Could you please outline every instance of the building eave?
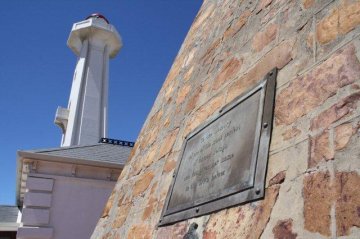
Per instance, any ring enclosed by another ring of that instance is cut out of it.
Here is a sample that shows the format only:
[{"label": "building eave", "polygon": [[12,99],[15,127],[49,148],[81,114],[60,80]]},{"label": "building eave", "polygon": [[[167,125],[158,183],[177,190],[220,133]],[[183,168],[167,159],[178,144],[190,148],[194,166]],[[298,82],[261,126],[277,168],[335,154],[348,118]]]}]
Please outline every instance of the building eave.
[{"label": "building eave", "polygon": [[18,229],[21,225],[20,223],[0,223],[0,231],[17,231]]},{"label": "building eave", "polygon": [[52,162],[67,163],[80,165],[91,166],[101,167],[106,168],[123,169],[123,168],[125,164],[116,163],[112,162],[102,161],[89,160],[78,158],[73,158],[58,156],[49,155],[40,153],[37,153],[25,151],[18,151],[18,156],[21,158],[31,159]]},{"label": "building eave", "polygon": [[116,163],[104,161],[98,161],[82,159],[57,156],[49,155],[40,153],[36,153],[27,151],[17,151],[17,165],[16,188],[16,199],[17,205],[22,206],[21,195],[21,186],[22,178],[23,174],[27,174],[27,172],[24,173],[23,170],[24,159],[31,160],[51,162],[62,163],[73,164],[78,165],[98,167],[105,168],[117,169],[122,170],[125,164],[121,163]]}]

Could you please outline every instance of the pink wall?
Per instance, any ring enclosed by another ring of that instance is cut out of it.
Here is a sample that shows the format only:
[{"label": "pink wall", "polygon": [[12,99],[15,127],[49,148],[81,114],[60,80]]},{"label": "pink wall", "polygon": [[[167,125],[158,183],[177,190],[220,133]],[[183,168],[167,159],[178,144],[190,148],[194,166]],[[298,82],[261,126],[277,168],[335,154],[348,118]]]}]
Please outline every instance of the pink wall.
[{"label": "pink wall", "polygon": [[106,168],[77,165],[74,171],[74,165],[70,166],[66,164],[43,162],[33,172],[29,173],[26,184],[26,191],[24,199],[22,222],[23,226],[19,228],[17,238],[22,239],[45,239],[49,238],[58,239],[75,239],[90,238],[93,231],[107,201],[116,182],[110,179],[119,175],[120,171]]},{"label": "pink wall", "polygon": [[67,178],[56,178],[54,186],[53,197],[50,216],[50,224],[54,229],[53,239],[59,238],[57,239],[68,238],[66,239],[90,238],[91,235],[100,217],[105,204],[116,182],[93,180],[87,180],[76,178]]}]

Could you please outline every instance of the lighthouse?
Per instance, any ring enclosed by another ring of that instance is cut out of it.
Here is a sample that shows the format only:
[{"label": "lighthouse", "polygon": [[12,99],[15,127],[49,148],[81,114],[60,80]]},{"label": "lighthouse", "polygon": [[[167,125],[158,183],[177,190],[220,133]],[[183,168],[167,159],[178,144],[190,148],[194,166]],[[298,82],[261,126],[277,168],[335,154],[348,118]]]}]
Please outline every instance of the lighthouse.
[{"label": "lighthouse", "polygon": [[[21,150],[17,152],[17,172],[16,191],[17,205],[22,208],[17,220],[18,231],[17,238],[26,239],[41,238],[64,239],[90,238],[96,224],[102,214],[105,205],[128,158],[134,143],[121,140],[107,138],[108,84],[108,75],[109,59],[116,56],[122,45],[121,39],[116,30],[105,17],[99,14],[92,14],[84,20],[73,25],[67,44],[78,58],[74,74],[69,101],[67,108],[58,107],[55,118],[55,122],[63,131],[61,147],[57,148],[28,150]],[[10,212],[16,213],[16,208]]]},{"label": "lighthouse", "polygon": [[61,128],[62,132],[62,136],[61,147],[92,144],[99,142],[100,138],[107,138],[108,97],[109,59],[115,57],[122,47],[122,42],[121,37],[113,25],[101,14],[95,13],[86,18],[85,20],[74,24],[67,42],[68,46],[78,58],[73,77],[72,86],[67,108],[58,107],[55,118],[55,124]]}]

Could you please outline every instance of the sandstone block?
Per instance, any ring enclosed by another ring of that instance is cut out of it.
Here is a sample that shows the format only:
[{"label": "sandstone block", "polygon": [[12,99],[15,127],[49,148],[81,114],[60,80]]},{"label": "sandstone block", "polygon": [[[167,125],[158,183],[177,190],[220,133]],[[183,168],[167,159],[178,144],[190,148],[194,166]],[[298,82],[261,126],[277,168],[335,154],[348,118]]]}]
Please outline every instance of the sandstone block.
[{"label": "sandstone block", "polygon": [[170,70],[164,83],[162,87],[160,92],[164,94],[162,95],[165,99],[165,95],[168,91],[168,87],[174,82],[175,78],[179,75],[180,71],[180,64],[174,64]]},{"label": "sandstone block", "polygon": [[269,219],[273,207],[277,199],[280,187],[279,185],[275,185],[266,189],[264,200],[255,202],[252,205],[248,204],[241,206],[235,207],[212,214],[203,233],[208,238],[259,238],[263,231]]},{"label": "sandstone block", "polygon": [[114,236],[112,231],[106,233],[100,238],[103,239],[112,239]]},{"label": "sandstone block", "polygon": [[286,170],[282,171],[275,175],[274,177],[270,179],[269,183],[269,187],[273,186],[271,185],[279,184],[283,183],[285,179],[286,175],[286,171],[284,171]]},{"label": "sandstone block", "polygon": [[202,123],[204,123],[208,117],[214,113],[215,111],[219,110],[221,106],[223,106],[224,99],[225,95],[220,93],[220,94],[216,96],[211,99],[197,110],[192,117],[187,123],[184,135],[186,135],[189,133]]},{"label": "sandstone block", "polygon": [[132,187],[133,187],[131,183],[127,182],[122,184],[121,187],[123,191],[119,192],[121,190],[117,189],[114,189],[118,192],[118,197],[117,206],[120,207],[121,205],[130,204],[130,203],[132,199]]},{"label": "sandstone block", "polygon": [[215,4],[211,4],[199,12],[191,28],[193,29],[191,30],[195,30],[203,24],[203,22],[207,20],[211,15],[214,12],[215,8]]},{"label": "sandstone block", "polygon": [[276,225],[273,229],[274,238],[277,239],[293,239],[297,238],[297,233],[293,233],[292,230],[292,224],[293,220],[291,219],[285,219],[287,220],[282,220],[278,221]]},{"label": "sandstone block", "polygon": [[172,239],[183,239],[184,235],[186,234],[187,224],[186,222],[180,222],[173,225],[162,227],[158,229],[156,238],[159,239],[169,239],[170,236],[171,238]]},{"label": "sandstone block", "polygon": [[320,161],[324,160],[326,161],[334,159],[334,151],[332,147],[331,146],[329,132],[325,131],[320,134],[320,135],[316,136],[311,139],[311,154],[309,160],[308,167],[310,168],[316,166]]},{"label": "sandstone block", "polygon": [[336,104],[332,106],[328,109],[320,113],[318,116],[311,120],[311,130],[317,129],[320,128],[326,128],[333,123],[346,116],[352,112],[356,107],[356,103],[360,100],[360,92],[356,92],[346,97],[341,100]]},{"label": "sandstone block", "polygon": [[301,134],[301,130],[300,130],[295,127],[293,127],[287,130],[283,133],[282,134],[284,140],[288,140],[294,138],[299,135]]},{"label": "sandstone block", "polygon": [[264,9],[273,2],[271,1],[273,0],[260,0],[257,9],[256,13],[257,12],[259,12]]},{"label": "sandstone block", "polygon": [[317,25],[316,31],[317,39],[320,44],[325,44],[331,41],[337,37],[339,33],[338,28],[339,11],[338,9],[334,9],[329,15],[320,21]]},{"label": "sandstone block", "polygon": [[195,108],[196,108],[197,105],[200,97],[200,93],[201,95],[203,91],[203,86],[199,86],[198,88],[193,91],[193,93],[188,97],[190,97],[186,105],[185,110],[185,114],[187,114]]},{"label": "sandstone block", "polygon": [[309,33],[306,39],[306,45],[309,49],[313,49],[314,45],[314,33],[312,32],[310,33]]},{"label": "sandstone block", "polygon": [[340,150],[346,147],[350,139],[353,134],[353,128],[350,122],[346,124],[343,124],[336,127],[335,130],[335,150]]},{"label": "sandstone block", "polygon": [[192,65],[184,74],[183,78],[184,82],[187,82],[191,77],[194,71],[194,65]]},{"label": "sandstone block", "polygon": [[[165,101],[167,105],[170,105],[172,103],[173,99],[173,98],[176,94],[177,84],[176,85],[177,81],[175,80],[171,82],[170,82],[168,87],[166,88],[164,96],[164,103]],[[156,123],[158,123],[157,121]]]},{"label": "sandstone block", "polygon": [[321,234],[326,236],[330,236],[331,234],[330,228],[331,222],[330,210],[333,203],[334,194],[334,190],[331,186],[330,181],[330,172],[315,172],[305,176],[304,181],[303,195],[304,199],[304,219],[305,229],[311,232],[317,232]]},{"label": "sandstone block", "polygon": [[149,197],[153,196],[157,188],[158,184],[158,182],[154,182],[151,188]]},{"label": "sandstone block", "polygon": [[343,34],[345,34],[349,32],[354,29],[354,28],[360,24],[360,2],[356,1],[353,3],[348,3],[344,0],[344,4],[340,6],[339,11],[339,32]]},{"label": "sandstone block", "polygon": [[142,216],[142,220],[145,220],[149,218],[153,212],[155,207],[156,207],[157,203],[157,202],[156,198],[152,197],[151,196],[145,208]]},{"label": "sandstone block", "polygon": [[164,203],[166,197],[169,191],[170,186],[173,179],[172,174],[163,174],[161,177],[160,181],[159,179],[159,190],[158,194],[159,194],[158,200],[163,203]]},{"label": "sandstone block", "polygon": [[294,40],[289,40],[283,42],[272,50],[259,60],[259,61],[254,67],[250,69],[246,75],[237,80],[229,87],[226,102],[229,102],[247,90],[251,86],[260,80],[271,70],[276,67],[280,69],[284,67],[288,63],[292,60],[293,57],[292,52],[294,44]]},{"label": "sandstone block", "polygon": [[350,234],[351,227],[360,227],[360,175],[355,172],[337,172],[336,175],[336,183],[335,185],[337,193],[336,204],[336,216],[337,236],[345,236]]},{"label": "sandstone block", "polygon": [[224,41],[231,37],[232,37],[239,32],[246,23],[248,19],[251,14],[252,13],[248,10],[245,10],[240,16],[239,18],[234,21],[236,22],[232,24],[224,33]]},{"label": "sandstone block", "polygon": [[177,96],[176,103],[178,105],[182,103],[183,102],[190,91],[191,89],[191,85],[189,84],[187,84],[183,86],[179,91]]},{"label": "sandstone block", "polygon": [[176,166],[176,162],[177,163],[174,159],[170,158],[166,160],[163,170],[163,172],[168,173],[172,171]]},{"label": "sandstone block", "polygon": [[153,129],[160,121],[163,115],[163,110],[158,110],[157,112],[152,115],[148,123],[147,124],[147,128],[149,129]]},{"label": "sandstone block", "polygon": [[203,239],[216,239],[217,237],[216,238],[216,233],[212,231],[205,231],[203,234]]},{"label": "sandstone block", "polygon": [[322,19],[317,25],[317,38],[320,44],[325,44],[337,38],[338,35],[345,34],[349,32],[353,29],[360,24],[360,3],[358,2],[351,3],[344,1],[340,6],[332,10],[329,15]]},{"label": "sandstone block", "polygon": [[187,51],[186,54],[186,58],[184,60],[184,64],[183,62],[182,68],[184,68],[190,64],[193,60],[197,50],[199,49],[196,47],[192,47],[192,49]]},{"label": "sandstone block", "polygon": [[266,27],[264,31],[256,33],[254,37],[253,36],[252,47],[256,52],[259,52],[270,43],[274,40],[276,39],[276,35],[278,31],[278,25],[271,23]]},{"label": "sandstone block", "polygon": [[232,58],[226,62],[220,71],[220,72],[216,77],[213,85],[213,89],[216,90],[220,88],[224,83],[228,82],[233,78],[235,77],[237,72],[241,69],[242,62],[243,61],[235,58]]},{"label": "sandstone block", "polygon": [[148,225],[146,224],[136,224],[131,227],[127,236],[127,239],[150,239],[152,235],[151,231]]},{"label": "sandstone block", "polygon": [[215,55],[216,51],[220,45],[221,43],[221,38],[219,38],[216,40],[210,45],[201,58],[202,64],[205,65],[210,65]]},{"label": "sandstone block", "polygon": [[157,161],[158,158],[156,158],[157,149],[158,149],[157,145],[152,145],[154,146],[150,147],[144,159],[143,158],[141,159],[145,162],[143,162],[142,166],[145,167],[145,168],[150,166],[153,162]]},{"label": "sandstone block", "polygon": [[177,136],[178,134],[179,128],[177,128],[168,133],[168,134],[163,141],[163,142],[160,148],[159,153],[159,158],[163,157],[171,151],[174,144]]},{"label": "sandstone block", "polygon": [[142,149],[143,149],[148,146],[153,144],[157,138],[160,130],[161,130],[160,123],[159,124],[153,127],[143,140],[143,145]]},{"label": "sandstone block", "polygon": [[360,73],[360,64],[355,54],[355,49],[353,45],[348,45],[335,53],[324,62],[305,75],[297,78],[290,83],[289,86],[284,89],[278,94],[276,98],[275,115],[277,124],[283,124],[288,125],[294,122],[299,118],[305,115],[321,104],[330,97],[334,95],[341,88],[354,82],[358,77]]},{"label": "sandstone block", "polygon": [[164,117],[162,128],[168,128],[171,122],[172,118],[172,116],[166,115],[168,116]]},{"label": "sandstone block", "polygon": [[122,205],[119,208],[118,206],[116,213],[115,218],[112,224],[112,228],[119,228],[123,225],[127,218],[130,210],[132,206],[132,204],[130,203]]},{"label": "sandstone block", "polygon": [[137,196],[142,193],[148,188],[154,177],[154,173],[152,171],[148,171],[142,175],[140,175],[138,180],[135,183],[133,191],[133,195],[134,197]]},{"label": "sandstone block", "polygon": [[311,8],[314,4],[315,0],[303,0],[303,5],[305,9],[307,9]]}]

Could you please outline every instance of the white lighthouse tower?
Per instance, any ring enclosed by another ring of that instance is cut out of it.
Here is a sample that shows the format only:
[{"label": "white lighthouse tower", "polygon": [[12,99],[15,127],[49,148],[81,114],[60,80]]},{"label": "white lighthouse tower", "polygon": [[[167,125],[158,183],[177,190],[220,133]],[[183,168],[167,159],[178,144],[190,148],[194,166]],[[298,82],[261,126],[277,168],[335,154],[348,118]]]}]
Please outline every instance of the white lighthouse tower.
[{"label": "white lighthouse tower", "polygon": [[122,46],[122,41],[120,36],[114,26],[110,24],[106,18],[100,14],[92,14],[83,21],[74,24],[67,42],[68,47],[78,56],[78,59],[74,74],[70,96],[67,108],[58,107],[55,118],[55,122],[63,131],[61,146],[67,146],[93,144],[98,142],[100,138],[107,137],[108,92],[109,59],[116,56]]}]

